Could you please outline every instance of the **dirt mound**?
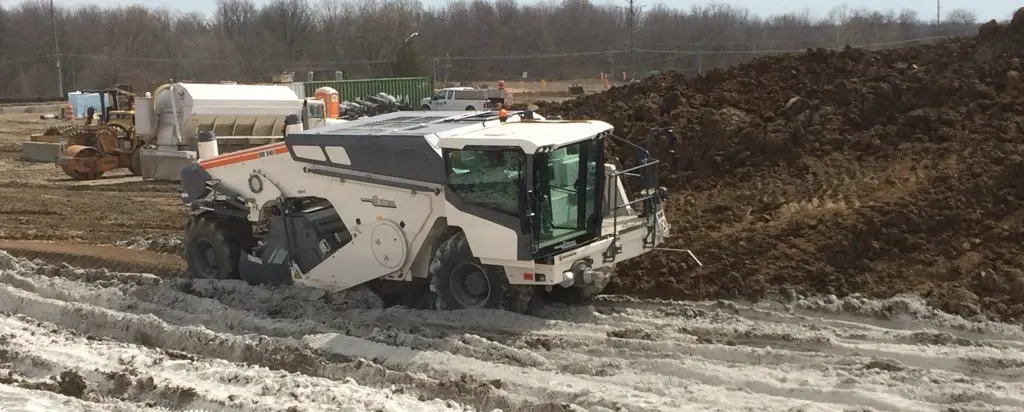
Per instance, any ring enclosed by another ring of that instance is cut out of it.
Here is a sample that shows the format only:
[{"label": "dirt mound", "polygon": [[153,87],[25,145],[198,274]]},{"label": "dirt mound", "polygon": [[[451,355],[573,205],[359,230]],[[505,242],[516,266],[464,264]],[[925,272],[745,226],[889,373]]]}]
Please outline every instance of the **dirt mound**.
[{"label": "dirt mound", "polygon": [[[674,193],[668,207],[675,234],[672,246],[691,246],[706,265],[700,272],[689,267],[684,256],[662,253],[627,264],[610,292],[672,298],[757,297],[776,294],[830,293],[840,295],[859,293],[885,298],[901,292],[918,292],[940,308],[965,315],[984,314],[1004,319],[1024,318],[1024,257],[1017,252],[1024,239],[1024,148],[1019,144],[1024,128],[1024,93],[1019,84],[1024,54],[1024,9],[1020,9],[1009,25],[984,24],[976,37],[945,40],[941,43],[873,52],[848,48],[841,51],[809,50],[805,53],[760,58],[746,64],[689,78],[672,72],[602,93],[557,104],[541,105],[541,114],[606,119],[615,125],[617,134],[642,143],[650,127],[672,127],[679,138],[679,165],[663,165],[664,184]],[[634,151],[614,145],[611,150],[629,166]],[[662,160],[669,161],[664,141],[653,153]]]}]

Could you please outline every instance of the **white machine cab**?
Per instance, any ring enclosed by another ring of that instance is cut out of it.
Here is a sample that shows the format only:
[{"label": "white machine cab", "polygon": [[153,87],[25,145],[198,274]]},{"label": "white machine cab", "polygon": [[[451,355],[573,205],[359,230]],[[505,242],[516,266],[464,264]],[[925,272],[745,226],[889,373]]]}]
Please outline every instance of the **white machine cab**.
[{"label": "white machine cab", "polygon": [[[550,121],[528,112],[513,112],[502,122],[496,112],[394,112],[392,113],[287,135],[282,143],[207,159],[182,170],[183,201],[193,216],[186,232],[185,255],[192,277],[240,278],[254,284],[302,283],[334,291],[369,283],[388,303],[412,305],[410,296],[429,296],[430,306],[444,308],[502,308],[524,312],[542,296],[595,295],[608,284],[617,263],[654,250],[662,244],[670,229],[661,207],[667,193],[657,186],[657,162],[646,155],[624,172],[605,162],[604,145],[614,127],[602,121]],[[628,172],[642,177],[639,197],[631,201],[621,178]]]}]

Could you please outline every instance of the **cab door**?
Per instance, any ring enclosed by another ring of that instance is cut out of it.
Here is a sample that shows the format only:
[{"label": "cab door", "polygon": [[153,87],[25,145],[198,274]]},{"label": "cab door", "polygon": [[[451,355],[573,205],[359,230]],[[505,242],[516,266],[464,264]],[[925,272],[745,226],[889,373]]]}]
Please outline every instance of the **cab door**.
[{"label": "cab door", "polygon": [[446,90],[444,98],[441,102],[442,105],[441,110],[450,110],[452,106],[452,102],[454,98],[454,90]]}]

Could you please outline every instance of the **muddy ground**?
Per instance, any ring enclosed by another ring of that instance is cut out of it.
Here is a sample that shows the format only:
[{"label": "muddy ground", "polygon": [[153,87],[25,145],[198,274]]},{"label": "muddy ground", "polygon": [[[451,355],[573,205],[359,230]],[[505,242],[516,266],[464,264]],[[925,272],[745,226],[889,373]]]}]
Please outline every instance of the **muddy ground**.
[{"label": "muddy ground", "polygon": [[[102,179],[92,182],[74,182],[52,164],[20,161],[21,143],[28,140],[31,133],[37,133],[60,121],[40,120],[38,114],[0,114],[0,200],[0,249],[31,257],[51,256],[58,260],[93,267],[164,272],[182,267],[182,262],[177,257],[115,247],[120,242],[138,242],[139,238],[158,239],[162,236],[181,236],[185,219],[175,184],[145,183],[124,171],[105,174]],[[110,245],[104,248],[92,245]]]},{"label": "muddy ground", "polygon": [[902,297],[886,301],[825,298],[746,305],[727,302],[678,303],[605,296],[587,307],[550,306],[533,317],[494,311],[419,311],[396,308],[384,309],[364,289],[333,295],[305,287],[256,288],[239,281],[193,280],[55,266],[14,258],[0,251],[0,409],[14,411],[168,411],[172,410],[365,412],[450,411],[592,412],[819,411],[1014,411],[1024,409],[1024,333],[1019,326],[965,320],[926,308],[919,299]]},{"label": "muddy ground", "polygon": [[[610,119],[619,135],[641,143],[651,127],[673,127],[678,137],[679,163],[673,167],[664,140],[653,151],[663,162],[664,183],[671,191],[669,218],[676,228],[671,246],[692,248],[707,266],[695,271],[685,255],[665,253],[626,264],[612,288],[614,292],[675,299],[741,297],[753,299],[774,295],[862,293],[882,298],[899,293],[919,293],[935,306],[956,313],[1019,321],[1024,317],[1024,255],[1019,254],[1024,237],[1024,92],[1019,83],[1024,55],[1024,8],[1007,27],[992,23],[981,27],[979,37],[955,39],[932,45],[871,52],[853,49],[774,56],[692,78],[673,73],[587,97],[542,107],[542,114]],[[631,165],[632,150],[620,145],[610,149]]]}]

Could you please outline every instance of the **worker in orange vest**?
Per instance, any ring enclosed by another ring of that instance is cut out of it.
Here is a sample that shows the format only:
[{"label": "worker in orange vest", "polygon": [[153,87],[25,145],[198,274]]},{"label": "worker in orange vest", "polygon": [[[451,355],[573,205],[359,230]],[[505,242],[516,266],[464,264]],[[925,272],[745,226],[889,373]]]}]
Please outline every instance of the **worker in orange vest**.
[{"label": "worker in orange vest", "polygon": [[499,111],[499,120],[502,122],[506,121],[508,116],[507,105],[508,104],[503,103]]}]

